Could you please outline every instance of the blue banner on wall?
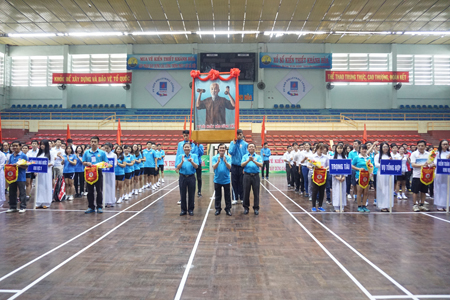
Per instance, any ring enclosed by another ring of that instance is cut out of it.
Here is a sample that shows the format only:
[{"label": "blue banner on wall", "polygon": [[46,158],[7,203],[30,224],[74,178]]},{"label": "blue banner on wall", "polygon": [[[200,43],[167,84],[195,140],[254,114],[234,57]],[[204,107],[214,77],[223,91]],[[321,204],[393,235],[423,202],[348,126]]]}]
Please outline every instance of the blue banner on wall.
[{"label": "blue banner on wall", "polygon": [[47,173],[48,167],[48,158],[40,158],[30,157],[27,159],[31,162],[34,162],[34,164],[29,165],[27,171],[33,173]]},{"label": "blue banner on wall", "polygon": [[332,69],[332,54],[330,53],[297,54],[281,53],[260,53],[259,62],[260,68],[277,68],[300,69]]},{"label": "blue banner on wall", "polygon": [[446,175],[450,175],[450,159],[437,159],[436,172],[436,174]]},{"label": "blue banner on wall", "polygon": [[402,174],[402,160],[396,160],[382,159],[380,163],[379,172],[380,175],[394,175],[401,176]]},{"label": "blue banner on wall", "polygon": [[254,99],[254,88],[253,84],[249,84],[251,85],[239,85],[239,101],[253,101]]},{"label": "blue banner on wall", "polygon": [[130,53],[127,57],[127,70],[188,70],[197,69],[197,54],[153,54],[155,55],[147,54],[137,54],[131,55]]},{"label": "blue banner on wall", "polygon": [[350,159],[330,159],[329,162],[329,169],[330,175],[351,175],[352,173],[352,160]]}]

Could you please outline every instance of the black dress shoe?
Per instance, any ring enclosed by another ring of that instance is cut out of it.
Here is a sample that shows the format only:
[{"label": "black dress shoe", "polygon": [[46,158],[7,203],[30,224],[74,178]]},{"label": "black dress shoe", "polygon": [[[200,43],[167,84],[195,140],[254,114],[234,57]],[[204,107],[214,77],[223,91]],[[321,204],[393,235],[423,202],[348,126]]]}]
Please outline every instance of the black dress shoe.
[{"label": "black dress shoe", "polygon": [[249,210],[248,209],[244,209],[244,213],[246,216],[249,212]]},{"label": "black dress shoe", "polygon": [[254,212],[255,215],[259,215],[259,210],[257,209],[255,209]]},{"label": "black dress shoe", "polygon": [[221,212],[222,211],[218,209],[215,211],[215,215],[219,215]]},{"label": "black dress shoe", "polygon": [[190,211],[188,212],[190,216],[193,216],[194,215],[193,211]]},{"label": "black dress shoe", "polygon": [[226,210],[226,214],[229,216],[232,216],[232,214],[230,210]]},{"label": "black dress shoe", "polygon": [[203,196],[202,195],[199,191],[198,196],[199,197]]},{"label": "black dress shoe", "polygon": [[180,216],[186,215],[188,213],[185,211],[181,211]]}]

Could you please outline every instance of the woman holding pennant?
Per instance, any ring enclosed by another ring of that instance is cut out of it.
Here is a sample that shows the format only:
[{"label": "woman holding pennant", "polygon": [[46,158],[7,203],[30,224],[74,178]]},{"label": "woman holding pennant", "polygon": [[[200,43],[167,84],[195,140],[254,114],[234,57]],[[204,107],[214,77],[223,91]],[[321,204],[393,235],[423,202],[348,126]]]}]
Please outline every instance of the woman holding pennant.
[{"label": "woman holding pennant", "polygon": [[[448,191],[447,188],[447,182],[449,175],[437,174],[435,175],[434,190],[434,203],[436,206],[438,211],[445,211],[448,209],[447,204]],[[440,141],[437,152],[437,155],[434,164],[437,165],[437,159],[450,159],[449,142],[445,139]]]},{"label": "woman holding pennant", "polygon": [[[323,143],[316,144],[316,148],[315,155],[311,157],[313,158],[308,160],[312,167],[312,187],[311,185],[312,193],[312,211],[315,212],[318,210],[324,212],[325,210],[322,206],[326,184],[328,166],[329,164],[329,159],[326,153],[326,149]],[[319,207],[316,210],[316,203],[318,194]]]},{"label": "woman holding pennant", "polygon": [[52,202],[52,168],[55,158],[53,154],[57,154],[50,151],[50,146],[48,140],[42,140],[40,143],[40,147],[36,157],[39,158],[48,158],[48,164],[47,173],[37,173],[37,183],[38,183],[36,187],[37,191],[36,202],[36,209],[41,208],[45,209],[49,208]]},{"label": "woman holding pennant", "polygon": [[368,150],[367,145],[364,144],[360,146],[360,153],[352,159],[352,169],[356,171],[355,178],[356,178],[357,190],[358,212],[370,212],[364,204],[364,199],[367,199],[369,190],[369,185],[370,177],[373,171],[373,166],[368,155]]},{"label": "woman holding pennant", "polygon": [[[393,176],[387,175],[381,175],[381,172],[377,177],[377,182],[376,186],[377,192],[377,196],[378,200],[377,205],[381,210],[381,212],[389,212],[390,202],[393,192],[392,188],[394,187],[394,180]],[[383,141],[380,146],[380,153],[377,154],[374,159],[376,167],[380,170],[381,160],[392,160],[391,152],[389,144]],[[394,206],[393,200],[391,205]]]},{"label": "woman holding pennant", "polygon": [[[346,189],[347,185],[346,184],[346,175],[333,175],[332,180],[332,191],[333,189],[332,198],[332,203],[336,212],[343,212],[344,210],[340,211],[340,204],[342,200],[342,207],[347,206]],[[343,143],[338,143],[335,150],[333,158],[336,159],[347,159],[346,148]],[[340,188],[340,184],[342,181],[342,191]]]}]

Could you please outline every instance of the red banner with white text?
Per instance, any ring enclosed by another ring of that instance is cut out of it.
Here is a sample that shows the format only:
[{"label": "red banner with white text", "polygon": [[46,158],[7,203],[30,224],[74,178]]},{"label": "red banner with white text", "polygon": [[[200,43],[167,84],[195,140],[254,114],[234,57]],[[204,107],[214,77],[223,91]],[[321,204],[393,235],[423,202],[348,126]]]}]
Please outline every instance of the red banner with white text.
[{"label": "red banner with white text", "polygon": [[124,84],[132,82],[132,73],[52,73],[52,83],[55,84]]},{"label": "red banner with white text", "polygon": [[393,82],[397,83],[402,82],[406,83],[409,82],[409,72],[383,71],[326,71],[326,82],[383,82],[387,83],[389,82]]}]

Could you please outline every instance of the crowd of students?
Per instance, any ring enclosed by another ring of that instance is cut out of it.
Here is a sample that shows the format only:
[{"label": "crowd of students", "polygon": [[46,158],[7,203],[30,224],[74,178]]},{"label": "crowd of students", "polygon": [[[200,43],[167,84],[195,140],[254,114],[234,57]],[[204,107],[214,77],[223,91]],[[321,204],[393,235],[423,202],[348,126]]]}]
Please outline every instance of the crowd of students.
[{"label": "crowd of students", "polygon": [[[323,207],[323,201],[326,193],[326,200],[329,205],[333,205],[336,212],[340,211],[341,200],[343,207],[347,206],[347,199],[353,199],[358,205],[358,212],[371,212],[368,208],[369,202],[369,189],[374,189],[374,199],[373,205],[378,207],[383,212],[389,212],[391,195],[396,196],[398,201],[408,200],[407,192],[412,192],[413,204],[413,212],[430,211],[425,197],[433,198],[438,211],[445,211],[447,198],[447,183],[446,175],[435,174],[435,179],[431,184],[427,185],[420,180],[422,167],[436,167],[436,159],[450,159],[449,144],[447,140],[441,140],[437,149],[437,156],[430,160],[430,152],[434,149],[431,146],[427,147],[426,141],[421,140],[415,145],[402,145],[374,142],[363,143],[356,139],[352,145],[345,144],[340,142],[330,147],[323,143],[316,143],[312,145],[308,141],[301,144],[295,143],[288,146],[283,158],[286,164],[286,174],[288,187],[312,201],[312,211],[326,211]],[[352,176],[337,175],[329,176],[329,159],[352,159]],[[393,177],[377,175],[382,159],[402,160],[402,175]],[[325,184],[318,184],[314,182],[314,171],[321,168],[328,170]],[[343,186],[342,193],[339,193],[341,182]],[[367,180],[367,185],[361,183]],[[316,162],[320,162],[320,166]]]},{"label": "crowd of students", "polygon": [[[139,145],[123,145],[107,143],[100,145],[98,137],[92,137],[89,145],[74,145],[70,138],[65,144],[60,138],[54,141],[44,140],[40,141],[34,140],[29,145],[16,141],[11,143],[3,142],[0,154],[0,208],[6,200],[5,194],[9,193],[9,208],[6,212],[25,212],[31,193],[33,182],[37,176],[38,180],[36,186],[37,193],[36,202],[36,208],[48,209],[55,198],[53,192],[57,178],[64,178],[66,200],[71,201],[75,198],[80,198],[88,195],[89,207],[86,213],[97,212],[102,212],[103,196],[106,207],[112,207],[117,203],[129,200],[133,195],[137,195],[145,189],[157,190],[164,181],[164,164],[165,152],[161,145],[149,141],[144,149]],[[15,164],[21,159],[28,160],[33,157],[48,158],[48,166],[47,173],[30,173],[26,165],[19,166],[17,180],[9,185],[5,181],[4,170],[5,164]],[[85,167],[102,161],[114,163],[114,173],[110,173],[99,171],[99,180],[93,185],[86,183],[84,171]],[[94,204],[94,186],[97,192],[97,208]],[[97,160],[95,153],[101,153]],[[21,209],[16,209],[19,201]],[[105,179],[105,186],[103,187],[103,175]],[[92,188],[92,195],[88,194]]]}]

